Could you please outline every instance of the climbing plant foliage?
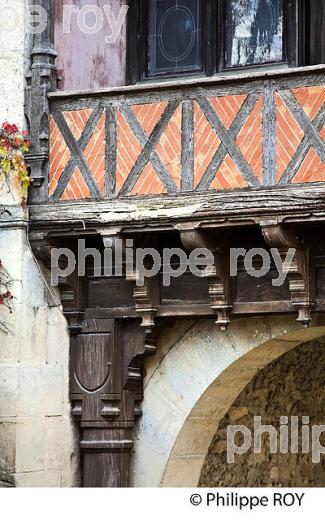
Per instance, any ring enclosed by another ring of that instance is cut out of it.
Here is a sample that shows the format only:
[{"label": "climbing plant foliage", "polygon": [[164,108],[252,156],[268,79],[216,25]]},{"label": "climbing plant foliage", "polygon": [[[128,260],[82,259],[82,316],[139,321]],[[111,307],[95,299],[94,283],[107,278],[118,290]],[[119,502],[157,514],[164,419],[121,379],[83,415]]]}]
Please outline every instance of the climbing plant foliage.
[{"label": "climbing plant foliage", "polygon": [[[30,142],[28,138],[28,133],[24,131],[20,131],[16,125],[5,122],[0,129],[0,192],[6,184],[11,191],[13,189],[18,192],[22,203],[26,202],[28,189],[30,182],[28,167],[25,161],[24,154],[28,152],[30,147]],[[0,332],[8,333],[8,329],[5,323],[1,318],[2,311],[6,310],[12,313],[12,308],[13,296],[10,290],[12,281],[0,257]]]},{"label": "climbing plant foliage", "polygon": [[4,182],[9,181],[9,177],[12,175],[15,179],[13,185],[20,187],[22,201],[26,201],[28,189],[30,182],[27,165],[23,155],[29,151],[30,143],[27,132],[25,131],[20,131],[16,125],[5,122],[0,129],[0,181]]}]

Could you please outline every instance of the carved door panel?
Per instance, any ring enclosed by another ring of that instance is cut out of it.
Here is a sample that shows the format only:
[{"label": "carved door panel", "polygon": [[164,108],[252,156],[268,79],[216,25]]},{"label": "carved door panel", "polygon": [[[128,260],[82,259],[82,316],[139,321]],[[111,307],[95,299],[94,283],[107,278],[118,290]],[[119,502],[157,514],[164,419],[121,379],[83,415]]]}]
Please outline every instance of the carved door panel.
[{"label": "carved door panel", "polygon": [[112,361],[111,363],[112,351],[112,336],[111,332],[97,334],[81,334],[77,336],[77,346],[75,370],[74,377],[77,384],[82,391],[91,393],[96,392],[102,389],[108,381],[110,376]]},{"label": "carved door panel", "polygon": [[113,320],[99,319],[95,320],[85,320],[82,326],[82,330],[72,338],[71,347],[71,398],[74,404],[72,413],[83,421],[107,421],[105,403],[107,399],[117,400],[121,398],[122,377],[116,377],[121,369],[122,363],[120,359],[121,351],[117,352],[117,327]]}]

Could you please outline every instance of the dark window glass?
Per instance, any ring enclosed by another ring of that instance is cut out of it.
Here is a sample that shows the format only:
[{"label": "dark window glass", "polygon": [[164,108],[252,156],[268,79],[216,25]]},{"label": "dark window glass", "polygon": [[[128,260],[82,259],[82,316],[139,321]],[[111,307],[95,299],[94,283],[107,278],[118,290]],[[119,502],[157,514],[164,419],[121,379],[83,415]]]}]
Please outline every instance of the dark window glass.
[{"label": "dark window glass", "polygon": [[167,74],[175,74],[190,71],[198,71],[202,70],[202,44],[201,39],[202,31],[201,0],[153,0],[149,2],[149,16],[148,49],[149,56],[148,71],[149,76],[153,76]]},{"label": "dark window glass", "polygon": [[226,67],[237,67],[249,65],[276,62],[280,62],[284,60],[283,29],[283,0],[227,0],[226,45]]}]

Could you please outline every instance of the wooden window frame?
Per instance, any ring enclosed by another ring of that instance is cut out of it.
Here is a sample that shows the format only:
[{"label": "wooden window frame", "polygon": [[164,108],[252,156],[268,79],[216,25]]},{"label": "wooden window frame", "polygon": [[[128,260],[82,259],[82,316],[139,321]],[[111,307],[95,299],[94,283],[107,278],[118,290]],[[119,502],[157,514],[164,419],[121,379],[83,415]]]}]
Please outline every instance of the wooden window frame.
[{"label": "wooden window frame", "polygon": [[[175,79],[186,76],[211,76],[220,73],[242,70],[260,69],[267,67],[275,67],[285,63],[288,67],[305,65],[308,52],[305,45],[306,23],[308,16],[305,3],[309,4],[308,0],[284,0],[284,42],[285,60],[281,62],[254,64],[237,67],[225,67],[225,32],[226,4],[227,0],[204,0],[204,21],[202,47],[203,45],[203,70],[176,74],[161,74],[151,77],[147,77],[148,33],[148,0],[129,0],[129,7],[127,23],[127,45],[126,56],[127,84],[135,84],[139,82],[157,80],[164,78]],[[287,23],[287,19],[294,22]]]}]

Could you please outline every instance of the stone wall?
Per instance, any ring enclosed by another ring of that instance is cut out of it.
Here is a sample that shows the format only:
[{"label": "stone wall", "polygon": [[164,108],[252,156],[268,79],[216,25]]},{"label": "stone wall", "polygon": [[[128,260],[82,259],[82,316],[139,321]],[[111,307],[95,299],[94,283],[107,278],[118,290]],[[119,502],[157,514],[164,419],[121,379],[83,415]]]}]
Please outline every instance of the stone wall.
[{"label": "stone wall", "polygon": [[[0,305],[0,320],[4,321],[9,330],[8,334],[0,333],[0,486],[72,486],[78,483],[76,464],[78,454],[75,431],[70,418],[70,405],[68,399],[68,371],[69,345],[66,321],[48,293],[30,250],[27,239],[28,214],[7,191],[0,193],[0,257],[13,282],[11,291],[15,296],[12,315]],[[0,124],[7,120],[22,127],[24,123],[24,74],[28,61],[30,36],[25,34],[24,19],[25,0],[14,0],[14,10],[12,0],[1,0],[0,89]],[[15,17],[15,29],[4,32],[4,12]]]},{"label": "stone wall", "polygon": [[[252,448],[242,455],[235,455],[234,464],[227,463],[227,425],[242,425],[248,428],[250,432],[254,432],[254,416],[260,416],[262,425],[273,425],[280,439],[280,416],[290,417],[299,416],[299,443],[301,447],[301,416],[310,417],[309,427],[316,425],[325,425],[325,396],[323,391],[325,384],[325,339],[306,343],[287,353],[261,371],[238,397],[221,422],[207,455],[200,479],[200,487],[282,487],[323,487],[325,483],[325,456],[321,457],[320,463],[313,463],[311,451],[307,454],[297,453],[270,453],[268,433],[262,436],[262,453],[254,453]],[[241,446],[243,439],[242,433],[235,436],[236,443]],[[319,438],[324,446],[325,433]]]},{"label": "stone wall", "polygon": [[132,462],[131,481],[134,487],[179,486],[197,487],[206,455],[221,420],[240,393],[258,372],[286,352],[305,342],[325,335],[324,317],[320,315],[313,315],[313,327],[304,330],[296,321],[296,315],[283,316],[249,317],[232,320],[227,332],[221,332],[213,320],[177,321],[173,327],[165,329],[159,339],[157,355],[147,360],[144,399],[142,407],[143,415],[139,423]]}]

